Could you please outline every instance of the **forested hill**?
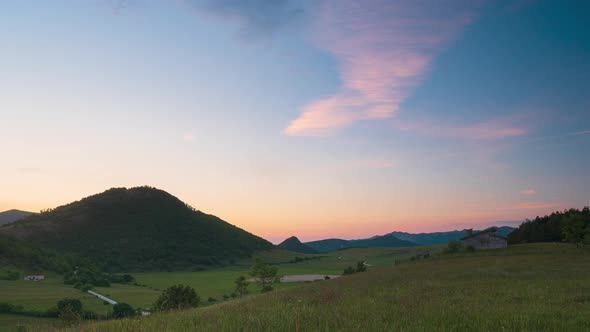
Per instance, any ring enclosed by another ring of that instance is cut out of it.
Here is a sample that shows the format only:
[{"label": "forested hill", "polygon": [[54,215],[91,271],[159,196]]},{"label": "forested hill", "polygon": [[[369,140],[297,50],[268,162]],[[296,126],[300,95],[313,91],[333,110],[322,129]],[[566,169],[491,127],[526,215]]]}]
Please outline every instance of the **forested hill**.
[{"label": "forested hill", "polygon": [[582,210],[574,209],[554,212],[552,214],[526,221],[509,235],[509,243],[514,244],[519,243],[542,242],[569,242],[590,244],[590,208],[585,206]]},{"label": "forested hill", "polygon": [[13,209],[12,210],[4,211],[5,212],[0,212],[0,225],[10,223],[21,219],[31,215],[32,214],[34,213],[30,212]]},{"label": "forested hill", "polygon": [[100,264],[105,269],[115,271],[135,271],[197,269],[209,266],[217,266],[238,258],[251,256],[255,251],[273,248],[271,243],[230,224],[216,217],[193,209],[175,197],[164,191],[149,187],[127,188],[114,188],[104,192],[58,208],[28,217],[22,220],[0,227],[0,233],[18,238],[58,252],[72,254],[89,259]]}]

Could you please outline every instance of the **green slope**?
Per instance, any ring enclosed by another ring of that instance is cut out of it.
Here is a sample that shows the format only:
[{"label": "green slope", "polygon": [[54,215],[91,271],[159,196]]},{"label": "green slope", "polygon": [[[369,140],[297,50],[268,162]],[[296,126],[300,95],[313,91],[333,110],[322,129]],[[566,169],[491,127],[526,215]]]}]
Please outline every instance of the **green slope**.
[{"label": "green slope", "polygon": [[538,245],[520,245],[501,250],[447,255],[437,258],[424,259],[328,281],[318,282],[291,289],[281,290],[209,307],[167,314],[156,314],[147,318],[90,324],[79,329],[83,331],[185,331],[189,330],[210,331],[296,331],[298,325],[300,331],[584,331],[590,330],[590,257],[588,250],[579,249],[572,245],[542,244]]},{"label": "green slope", "polygon": [[115,188],[44,213],[30,216],[22,220],[0,227],[0,234],[5,234],[63,253],[68,253],[87,258],[98,263],[108,270],[117,271],[134,271],[196,269],[213,266],[218,266],[238,258],[251,256],[255,251],[273,248],[272,244],[216,217],[193,209],[175,197],[161,190],[148,187],[129,188]]}]

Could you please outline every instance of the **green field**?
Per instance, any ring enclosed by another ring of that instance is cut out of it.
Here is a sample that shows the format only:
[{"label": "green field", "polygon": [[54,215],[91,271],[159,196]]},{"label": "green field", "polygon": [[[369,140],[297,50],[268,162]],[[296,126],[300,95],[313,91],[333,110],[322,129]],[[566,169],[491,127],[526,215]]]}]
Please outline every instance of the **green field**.
[{"label": "green field", "polygon": [[[113,284],[109,287],[99,287],[94,290],[119,302],[128,303],[135,307],[150,308],[163,289],[176,284],[185,284],[194,287],[204,303],[211,297],[221,302],[223,295],[230,295],[234,290],[234,280],[241,275],[248,276],[252,259],[237,262],[235,266],[196,272],[152,272],[132,273],[140,286]],[[417,248],[362,248],[348,249],[327,254],[317,255],[299,254],[278,249],[260,253],[257,257],[267,262],[277,264],[280,275],[305,274],[340,274],[348,265],[355,265],[357,261],[362,260],[375,267],[395,265],[395,261],[407,260],[418,252],[439,252],[440,248],[415,247]],[[46,280],[40,282],[0,280],[0,301],[23,306],[27,310],[44,311],[56,305],[59,300],[65,297],[80,298],[85,309],[104,315],[111,309],[111,305],[104,305],[102,301],[63,283],[62,276],[49,273]],[[288,263],[296,257],[318,257],[320,258],[296,263]],[[285,283],[274,286],[278,289],[297,287],[299,283]],[[0,321],[0,328],[14,325],[10,320]],[[259,291],[258,284],[252,284],[248,287],[253,294]],[[38,318],[23,317],[30,322]]]},{"label": "green field", "polygon": [[167,314],[156,314],[146,318],[92,323],[76,328],[82,331],[185,331],[192,330],[215,331],[295,331],[298,324],[301,331],[439,331],[590,331],[590,251],[565,244],[530,244],[513,246],[502,250],[444,255],[428,259],[421,259],[333,280],[310,283],[291,289],[281,289],[270,293],[252,295],[242,299],[197,309]]}]

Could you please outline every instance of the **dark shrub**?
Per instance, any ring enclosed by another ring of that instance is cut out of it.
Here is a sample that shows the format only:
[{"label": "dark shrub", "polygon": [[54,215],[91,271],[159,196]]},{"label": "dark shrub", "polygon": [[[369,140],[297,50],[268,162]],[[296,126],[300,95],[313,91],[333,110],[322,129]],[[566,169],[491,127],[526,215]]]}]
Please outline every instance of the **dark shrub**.
[{"label": "dark shrub", "polygon": [[135,315],[135,311],[132,306],[126,303],[118,303],[113,306],[112,317],[116,319],[129,317],[133,317]]},{"label": "dark shrub", "polygon": [[168,288],[164,290],[154,305],[154,310],[159,311],[178,310],[196,307],[199,305],[200,299],[193,287],[182,285],[176,285]]}]

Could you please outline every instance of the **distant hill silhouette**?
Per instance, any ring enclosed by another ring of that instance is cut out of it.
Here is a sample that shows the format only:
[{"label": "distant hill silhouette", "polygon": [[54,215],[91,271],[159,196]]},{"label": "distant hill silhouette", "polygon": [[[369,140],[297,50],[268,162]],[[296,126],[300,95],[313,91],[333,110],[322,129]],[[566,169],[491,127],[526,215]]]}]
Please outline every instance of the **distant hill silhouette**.
[{"label": "distant hill silhouette", "polygon": [[[466,236],[467,234],[467,230],[455,230],[453,231],[442,232],[424,233],[417,233],[417,234],[402,232],[393,232],[385,235],[385,236],[390,235],[400,239],[413,242],[422,245],[447,244],[448,242],[458,240]],[[501,227],[497,227],[497,234],[504,236],[508,236],[515,228],[507,226],[503,226]],[[474,233],[478,233],[478,230],[475,230]]]},{"label": "distant hill silhouette", "polygon": [[368,239],[351,240],[335,239],[329,239],[309,242],[303,243],[307,246],[321,253],[329,252],[347,248],[360,247],[403,247],[416,246],[417,244],[409,241],[401,240],[393,236],[376,236]]},{"label": "distant hill silhouette", "polygon": [[11,209],[3,212],[0,212],[0,225],[6,224],[9,223],[16,221],[33,214],[32,212],[23,211],[15,209]]},{"label": "distant hill silhouette", "polygon": [[[309,242],[303,244],[312,248],[321,253],[329,252],[342,249],[354,247],[401,247],[423,245],[446,244],[451,241],[458,240],[467,235],[467,230],[456,231],[425,233],[420,233],[416,234],[403,232],[394,232],[379,236],[375,236],[370,238],[354,240],[334,239],[328,239]],[[508,236],[515,228],[505,226],[497,227],[497,233],[504,236]],[[477,229],[474,233],[478,233]]]},{"label": "distant hill silhouette", "polygon": [[9,235],[59,253],[66,253],[84,257],[101,264],[103,268],[113,271],[136,271],[198,269],[209,266],[218,266],[235,259],[251,256],[255,251],[273,248],[271,243],[230,224],[216,217],[193,209],[175,197],[162,190],[148,187],[127,188],[114,188],[55,209],[26,218],[0,227],[0,234]]},{"label": "distant hill silhouette", "polygon": [[318,252],[312,248],[301,243],[299,239],[297,237],[293,236],[285,240],[277,246],[283,249],[295,252],[309,254],[317,254]]}]

